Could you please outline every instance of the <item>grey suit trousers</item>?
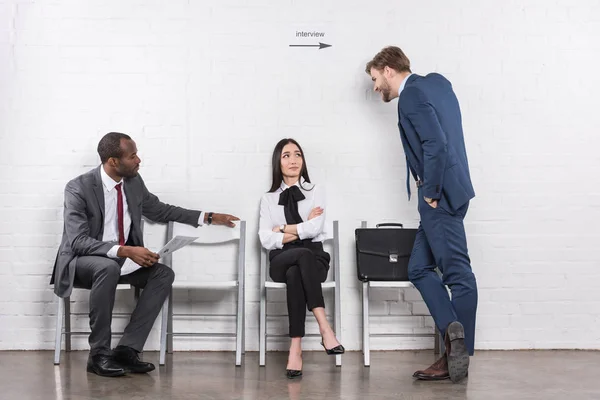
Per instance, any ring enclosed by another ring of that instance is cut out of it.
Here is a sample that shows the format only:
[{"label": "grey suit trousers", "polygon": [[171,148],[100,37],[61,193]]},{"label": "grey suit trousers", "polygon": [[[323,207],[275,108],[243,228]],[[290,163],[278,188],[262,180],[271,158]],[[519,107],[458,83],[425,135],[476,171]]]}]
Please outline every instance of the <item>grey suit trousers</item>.
[{"label": "grey suit trousers", "polygon": [[111,355],[111,324],[117,284],[122,283],[130,284],[143,290],[129,322],[118,345],[127,346],[141,352],[148,336],[166,298],[170,293],[175,274],[172,269],[159,263],[147,268],[141,268],[134,272],[124,276],[120,275],[121,265],[118,261],[110,258],[98,256],[82,256],[77,259],[75,278],[75,286],[90,289],[89,307],[91,333],[89,337],[90,355],[102,354]]}]

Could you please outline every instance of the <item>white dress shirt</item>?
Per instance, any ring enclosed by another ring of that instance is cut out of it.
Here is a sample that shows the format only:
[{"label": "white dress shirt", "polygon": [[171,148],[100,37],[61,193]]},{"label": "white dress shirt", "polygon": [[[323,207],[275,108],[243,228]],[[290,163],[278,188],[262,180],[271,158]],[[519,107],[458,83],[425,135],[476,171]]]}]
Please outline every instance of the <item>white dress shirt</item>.
[{"label": "white dress shirt", "polygon": [[[116,187],[120,182],[122,185],[121,189],[123,205],[123,225],[125,242],[128,239],[131,227],[131,217],[124,188],[124,181],[116,182],[106,173],[102,166],[100,172],[103,185],[104,201],[104,229],[102,241],[109,242],[119,242],[118,225],[118,220],[117,199],[118,193]],[[107,256],[113,258],[117,258],[117,252],[120,245],[115,245],[108,251]]]},{"label": "white dress shirt", "polygon": [[[325,197],[325,191],[323,187],[306,182],[302,178],[301,185],[297,182],[294,186],[298,186],[306,199],[298,201],[298,213],[304,222],[297,224],[297,232],[300,240],[310,239],[314,242],[321,242],[326,238],[323,232],[326,218]],[[281,193],[289,187],[282,181],[280,188],[272,193],[267,193],[262,196],[260,205],[259,237],[263,247],[268,250],[279,249],[283,248],[284,233],[278,232],[273,232],[273,227],[287,224],[284,212],[284,206],[278,204]],[[316,207],[320,207],[324,210],[321,215],[308,221],[309,213]]]},{"label": "white dress shirt", "polygon": [[[131,216],[129,211],[124,187],[125,181],[115,182],[106,172],[102,166],[100,170],[103,187],[104,198],[105,204],[103,241],[114,242],[119,242],[118,226],[117,193],[116,185],[122,183],[121,191],[123,204],[123,225],[125,242],[128,239],[131,227]],[[127,257],[121,269],[121,275],[127,275],[142,267]],[[107,252],[107,256],[111,258],[118,258],[117,253],[120,245],[115,245]]]}]

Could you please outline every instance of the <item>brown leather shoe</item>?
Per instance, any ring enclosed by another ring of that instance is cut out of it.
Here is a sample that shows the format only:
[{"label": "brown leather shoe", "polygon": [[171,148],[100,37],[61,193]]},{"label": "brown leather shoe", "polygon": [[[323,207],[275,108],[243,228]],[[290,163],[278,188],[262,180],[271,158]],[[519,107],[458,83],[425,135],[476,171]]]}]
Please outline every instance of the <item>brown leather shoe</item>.
[{"label": "brown leather shoe", "polygon": [[445,354],[433,364],[425,370],[421,370],[417,371],[413,374],[413,377],[422,380],[442,380],[449,379],[450,377],[446,355]]}]

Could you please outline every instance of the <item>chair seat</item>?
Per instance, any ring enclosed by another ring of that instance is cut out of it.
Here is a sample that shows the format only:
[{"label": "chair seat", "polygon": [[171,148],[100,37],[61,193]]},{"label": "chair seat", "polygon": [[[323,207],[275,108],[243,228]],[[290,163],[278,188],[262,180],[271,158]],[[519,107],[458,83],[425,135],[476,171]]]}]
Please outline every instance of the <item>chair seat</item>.
[{"label": "chair seat", "polygon": [[234,288],[238,286],[238,281],[232,281],[205,282],[185,281],[176,281],[172,284],[174,289],[221,289]]},{"label": "chair seat", "polygon": [[116,289],[119,290],[123,290],[134,289],[134,287],[132,285],[128,284],[118,284]]},{"label": "chair seat", "polygon": [[413,288],[414,286],[411,282],[407,281],[369,281],[369,286],[371,287],[382,288]]},{"label": "chair seat", "polygon": [[[268,288],[278,289],[282,289],[286,288],[286,284],[285,283],[281,283],[269,281],[268,281],[266,282],[265,283],[265,287]],[[324,288],[328,289],[331,288],[335,288],[335,281],[326,281],[321,284],[323,289]]]},{"label": "chair seat", "polygon": [[[125,290],[134,289],[134,286],[133,286],[129,284],[121,283],[123,284],[118,284],[116,288],[118,290]],[[73,289],[80,289],[89,290],[88,288],[84,288],[77,285],[74,285]],[[54,287],[52,284],[51,287]]]}]

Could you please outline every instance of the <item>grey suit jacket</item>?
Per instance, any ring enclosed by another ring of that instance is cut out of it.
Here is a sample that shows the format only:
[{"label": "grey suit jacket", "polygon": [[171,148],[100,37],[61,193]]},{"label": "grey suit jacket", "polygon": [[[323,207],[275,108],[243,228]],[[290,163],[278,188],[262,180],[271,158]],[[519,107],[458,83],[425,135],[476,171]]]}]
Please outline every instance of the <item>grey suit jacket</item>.
[{"label": "grey suit jacket", "polygon": [[[73,179],[66,185],[64,199],[64,228],[62,240],[55,262],[51,281],[54,285],[54,292],[60,297],[69,297],[72,291],[75,274],[76,261],[79,256],[97,256],[106,257],[108,252],[117,242],[102,242],[104,226],[104,195],[99,166],[88,172]],[[127,244],[133,246],[143,246],[143,236],[141,230],[141,220],[142,216],[159,223],[165,223],[172,221],[198,226],[200,211],[190,210],[162,203],[157,197],[148,191],[140,175],[136,177],[125,179],[124,186],[129,211],[131,215],[131,227]]]}]

